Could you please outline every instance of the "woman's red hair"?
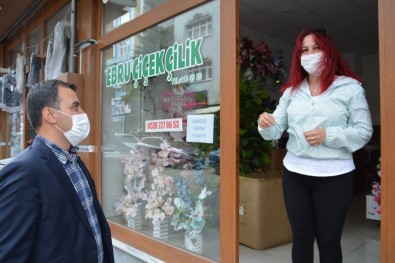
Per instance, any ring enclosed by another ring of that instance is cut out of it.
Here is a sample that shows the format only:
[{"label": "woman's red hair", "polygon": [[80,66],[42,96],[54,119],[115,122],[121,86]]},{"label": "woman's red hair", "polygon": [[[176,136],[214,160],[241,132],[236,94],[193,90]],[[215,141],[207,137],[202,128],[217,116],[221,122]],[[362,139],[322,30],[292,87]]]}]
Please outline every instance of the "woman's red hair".
[{"label": "woman's red hair", "polygon": [[300,33],[297,38],[293,54],[289,78],[287,82],[280,88],[282,92],[291,87],[293,92],[299,89],[302,82],[308,75],[301,65],[302,43],[304,38],[309,35],[312,35],[315,42],[324,53],[322,62],[324,69],[320,78],[321,84],[321,93],[327,90],[334,80],[336,75],[351,77],[362,83],[363,81],[351,68],[342,56],[340,52],[334,44],[331,36],[327,34],[325,29],[308,29],[310,30],[305,30]]}]

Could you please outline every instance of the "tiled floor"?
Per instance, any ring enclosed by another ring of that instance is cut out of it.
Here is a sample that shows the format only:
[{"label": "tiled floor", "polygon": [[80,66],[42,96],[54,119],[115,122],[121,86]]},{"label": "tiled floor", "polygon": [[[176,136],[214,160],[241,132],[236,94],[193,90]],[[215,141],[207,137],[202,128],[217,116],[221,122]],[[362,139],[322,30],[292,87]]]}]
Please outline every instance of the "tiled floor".
[{"label": "tiled floor", "polygon": [[[348,215],[343,233],[342,241],[343,255],[343,263],[380,263],[380,222],[366,219],[365,214],[365,196],[361,195],[354,198],[352,206]],[[264,250],[255,250],[242,245],[240,245],[240,263],[288,263],[292,262],[291,257],[291,243]],[[319,263],[317,247],[315,250],[315,263]]]}]

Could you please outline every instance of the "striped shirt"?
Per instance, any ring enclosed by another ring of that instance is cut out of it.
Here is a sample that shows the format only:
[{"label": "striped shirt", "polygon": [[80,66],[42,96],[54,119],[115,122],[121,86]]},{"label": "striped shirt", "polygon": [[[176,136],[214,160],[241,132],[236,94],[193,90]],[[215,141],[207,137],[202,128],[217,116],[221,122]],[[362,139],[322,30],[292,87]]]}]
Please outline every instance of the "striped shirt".
[{"label": "striped shirt", "polygon": [[41,139],[52,151],[58,159],[61,162],[75,189],[86,214],[87,218],[92,229],[97,246],[98,252],[98,263],[103,263],[103,247],[100,228],[96,212],[93,206],[93,200],[92,193],[87,180],[77,161],[78,157],[77,155],[78,147],[72,146],[69,152],[67,152],[43,137],[37,136],[37,138]]}]

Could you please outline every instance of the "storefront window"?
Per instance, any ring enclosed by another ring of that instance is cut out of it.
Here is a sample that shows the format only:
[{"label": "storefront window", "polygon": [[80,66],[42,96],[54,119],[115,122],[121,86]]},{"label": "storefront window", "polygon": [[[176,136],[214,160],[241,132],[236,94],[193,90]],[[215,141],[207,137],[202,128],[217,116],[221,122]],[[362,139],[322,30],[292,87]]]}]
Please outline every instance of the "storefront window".
[{"label": "storefront window", "polygon": [[2,80],[2,101],[0,105],[1,110],[7,112],[7,118],[8,126],[7,134],[8,142],[5,144],[9,146],[8,157],[14,157],[23,150],[23,121],[22,96],[22,91],[23,87],[17,81],[16,76],[20,72],[16,73],[17,63],[18,57],[21,58],[22,48],[22,42],[20,42],[13,49],[8,52],[8,60],[11,66],[12,72],[8,74],[3,75]]},{"label": "storefront window", "polygon": [[107,0],[107,2],[104,6],[103,33],[107,33],[127,22],[128,22],[158,6],[167,0]]},{"label": "storefront window", "polygon": [[[219,1],[214,1],[183,14],[102,50],[102,143],[102,171],[103,207],[108,220],[182,248],[215,260],[219,260],[219,166],[220,160],[219,137],[220,83],[219,30]],[[191,25],[201,25],[204,16],[204,26],[198,26],[199,31],[191,35]]]}]

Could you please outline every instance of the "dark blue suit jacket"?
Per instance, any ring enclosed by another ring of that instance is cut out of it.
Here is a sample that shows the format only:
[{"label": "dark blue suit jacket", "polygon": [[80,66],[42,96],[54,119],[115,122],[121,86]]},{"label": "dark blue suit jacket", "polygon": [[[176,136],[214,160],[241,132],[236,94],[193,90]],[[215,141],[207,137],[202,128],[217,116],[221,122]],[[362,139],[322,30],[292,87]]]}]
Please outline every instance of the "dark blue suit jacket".
[{"label": "dark blue suit jacket", "polygon": [[[98,262],[97,248],[92,230],[78,196],[71,182],[62,165],[53,153],[41,140],[35,139],[32,145],[16,157],[0,171],[0,263],[16,262],[37,263],[52,262],[83,263]],[[78,163],[86,176],[92,190],[94,206],[97,214],[101,229],[104,251],[104,262],[114,262],[110,230],[98,200],[91,175],[82,161],[78,158]]]}]

